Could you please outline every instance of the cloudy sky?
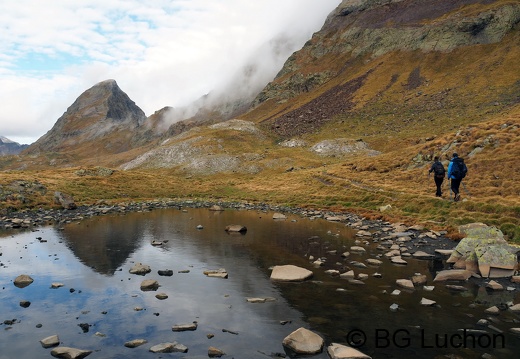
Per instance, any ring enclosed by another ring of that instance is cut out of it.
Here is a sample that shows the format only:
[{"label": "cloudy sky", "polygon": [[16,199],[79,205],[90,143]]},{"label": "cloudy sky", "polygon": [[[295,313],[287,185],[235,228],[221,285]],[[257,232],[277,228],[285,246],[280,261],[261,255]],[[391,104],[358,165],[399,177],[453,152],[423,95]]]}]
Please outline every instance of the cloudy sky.
[{"label": "cloudy sky", "polygon": [[246,64],[258,66],[261,80],[268,81],[277,73],[288,54],[299,49],[323,24],[328,15],[342,0],[270,0],[254,1],[232,0],[86,0],[79,1],[61,0],[1,0],[0,5],[0,135],[20,143],[32,143],[52,128],[56,121],[83,91],[106,79],[115,79],[120,87],[148,115],[165,106],[177,107],[186,105],[207,93],[222,86]]}]

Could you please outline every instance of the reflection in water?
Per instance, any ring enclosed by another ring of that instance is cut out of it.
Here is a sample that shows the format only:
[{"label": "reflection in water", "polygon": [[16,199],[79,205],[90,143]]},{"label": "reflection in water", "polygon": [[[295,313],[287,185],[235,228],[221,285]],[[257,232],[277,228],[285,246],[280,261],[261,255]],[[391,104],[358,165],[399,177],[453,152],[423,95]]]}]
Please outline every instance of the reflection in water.
[{"label": "reflection in water", "polygon": [[[96,350],[88,358],[130,358],[157,357],[147,349],[157,343],[177,341],[189,347],[189,353],[182,356],[186,358],[207,357],[208,346],[219,347],[234,358],[265,358],[284,351],[281,342],[286,335],[301,326],[315,331],[331,342],[346,344],[353,330],[362,330],[368,341],[359,349],[375,358],[431,358],[441,354],[457,354],[464,358],[477,357],[485,351],[506,359],[520,348],[517,339],[508,335],[505,349],[482,348],[425,348],[437,334],[453,334],[462,328],[483,329],[475,324],[485,316],[483,305],[498,300],[520,301],[516,293],[501,293],[503,297],[480,290],[477,286],[467,284],[468,292],[453,292],[438,284],[432,293],[421,288],[395,296],[389,294],[396,288],[395,279],[410,277],[414,273],[426,274],[430,285],[435,272],[445,267],[442,261],[409,260],[406,267],[392,265],[387,259],[380,267],[354,268],[355,272],[369,274],[364,285],[354,285],[325,273],[330,267],[342,271],[351,268],[351,261],[363,261],[380,253],[374,245],[368,246],[366,254],[352,254],[345,259],[341,256],[354,242],[352,230],[341,224],[297,218],[279,221],[272,219],[272,214],[253,211],[235,211],[213,212],[202,209],[166,210],[95,218],[68,225],[61,232],[46,227],[37,234],[48,241],[41,244],[33,233],[23,233],[10,238],[0,238],[1,265],[0,300],[2,304],[0,321],[17,318],[16,324],[4,324],[0,336],[2,347],[0,358],[49,356],[49,350],[40,347],[38,340],[57,333],[63,345]],[[313,280],[302,283],[274,283],[269,280],[271,266],[281,264],[294,264],[314,271]],[[375,334],[407,333],[410,344],[386,342]],[[36,281],[25,289],[16,288],[11,281],[21,273],[30,274]],[[145,276],[130,275],[128,271],[137,262],[150,265],[153,271]],[[494,325],[505,331],[518,316],[505,312]],[[210,278],[203,275],[203,270],[225,268],[229,274],[229,279]],[[139,289],[143,279],[159,280],[159,291],[144,292]],[[173,333],[172,325],[189,323],[198,321],[197,331]],[[228,224],[244,224],[248,229],[245,235],[224,232]],[[124,348],[123,342],[143,337],[150,342],[136,349]],[[274,297],[277,301],[258,304],[247,303],[247,297]],[[314,268],[308,260],[309,256],[327,259],[324,267]],[[422,296],[437,301],[438,307],[420,307]],[[170,277],[158,276],[158,270],[173,269],[174,275]],[[63,282],[64,288],[50,289],[51,282]],[[159,301],[155,296],[159,292],[167,293],[168,299]],[[24,309],[18,304],[23,300],[31,301],[30,307]],[[401,307],[396,313],[388,309],[394,302]],[[329,358],[325,352],[311,358]],[[383,279],[371,276],[376,272],[382,273]],[[164,242],[159,246],[151,246],[152,241]],[[84,334],[85,322],[90,330]],[[221,329],[240,333],[234,335]]]}]

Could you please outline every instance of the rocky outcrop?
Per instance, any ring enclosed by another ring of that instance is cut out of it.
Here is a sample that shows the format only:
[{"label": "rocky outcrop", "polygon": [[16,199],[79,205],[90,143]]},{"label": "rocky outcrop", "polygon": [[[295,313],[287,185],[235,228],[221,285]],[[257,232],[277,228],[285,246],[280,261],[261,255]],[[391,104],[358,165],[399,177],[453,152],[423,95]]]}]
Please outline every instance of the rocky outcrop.
[{"label": "rocky outcrop", "polygon": [[471,224],[460,227],[460,231],[466,235],[457,245],[447,262],[453,264],[454,268],[460,269],[464,269],[470,272],[477,273],[484,277],[496,278],[499,277],[509,277],[513,275],[518,268],[517,253],[520,252],[520,248],[509,245],[505,240],[501,231],[494,227],[489,227],[483,224]]}]

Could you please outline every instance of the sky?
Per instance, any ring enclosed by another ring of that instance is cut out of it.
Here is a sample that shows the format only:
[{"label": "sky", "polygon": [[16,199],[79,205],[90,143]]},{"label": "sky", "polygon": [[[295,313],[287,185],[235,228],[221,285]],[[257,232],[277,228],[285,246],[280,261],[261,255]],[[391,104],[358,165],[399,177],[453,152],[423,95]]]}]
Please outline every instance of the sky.
[{"label": "sky", "polygon": [[59,118],[81,93],[99,82],[109,79],[115,79],[119,86],[148,116],[165,106],[178,107],[185,106],[206,94],[227,87],[231,78],[238,80],[246,67],[255,69],[254,81],[269,82],[281,68],[288,56],[302,47],[312,34],[321,28],[328,14],[340,4],[342,0],[269,0],[255,1],[233,0],[51,0],[0,0],[0,135],[22,144],[30,144],[49,131]]}]

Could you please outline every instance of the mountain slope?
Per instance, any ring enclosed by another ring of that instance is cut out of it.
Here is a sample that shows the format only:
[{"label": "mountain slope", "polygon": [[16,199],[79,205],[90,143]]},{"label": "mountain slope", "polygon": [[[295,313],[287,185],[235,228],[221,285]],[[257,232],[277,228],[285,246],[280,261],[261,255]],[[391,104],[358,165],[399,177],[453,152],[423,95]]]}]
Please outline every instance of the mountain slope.
[{"label": "mountain slope", "polygon": [[119,153],[130,150],[139,144],[139,134],[144,131],[143,127],[146,117],[143,111],[122,91],[114,80],[107,80],[93,86],[80,95],[77,99],[57,121],[51,130],[39,139],[26,150],[25,154],[33,156],[48,153],[61,153],[81,158],[87,156],[96,157]]},{"label": "mountain slope", "polygon": [[323,28],[298,52],[289,59],[276,78],[259,95],[255,101],[256,108],[243,118],[262,122],[283,138],[318,132],[325,124],[340,121],[343,125],[334,125],[357,137],[365,133],[368,126],[372,145],[380,150],[391,149],[394,134],[403,137],[426,136],[451,130],[458,126],[485,119],[486,114],[506,109],[518,103],[520,90],[520,65],[517,59],[520,54],[520,3],[513,1],[429,1],[405,1],[344,1],[328,18]]}]

